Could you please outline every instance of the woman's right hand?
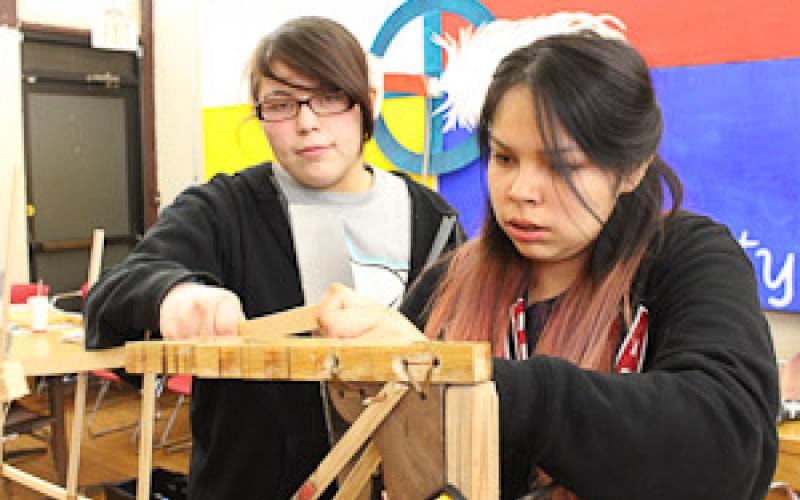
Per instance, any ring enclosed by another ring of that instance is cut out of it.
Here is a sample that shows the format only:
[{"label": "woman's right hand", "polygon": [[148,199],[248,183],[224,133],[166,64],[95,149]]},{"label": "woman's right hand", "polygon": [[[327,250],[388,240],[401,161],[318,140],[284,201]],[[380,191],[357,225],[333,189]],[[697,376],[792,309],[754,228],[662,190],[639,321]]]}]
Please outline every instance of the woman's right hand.
[{"label": "woman's right hand", "polygon": [[408,343],[428,340],[421,332],[397,310],[390,309],[343,285],[334,282],[327,290],[319,305],[319,317],[320,331],[323,336],[338,338],[355,338],[370,339],[386,342]]},{"label": "woman's right hand", "polygon": [[240,299],[231,291],[221,288],[195,283],[180,283],[171,289],[164,298],[161,304],[159,312],[159,326],[163,338],[167,340],[177,340],[195,337],[234,336],[238,335],[238,323],[245,319]]}]

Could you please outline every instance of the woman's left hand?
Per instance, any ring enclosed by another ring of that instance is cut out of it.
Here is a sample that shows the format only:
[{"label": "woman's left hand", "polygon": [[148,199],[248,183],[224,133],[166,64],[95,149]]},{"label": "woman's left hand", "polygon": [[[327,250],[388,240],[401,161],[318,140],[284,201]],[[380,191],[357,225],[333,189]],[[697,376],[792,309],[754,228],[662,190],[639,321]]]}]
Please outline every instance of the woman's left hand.
[{"label": "woman's left hand", "polygon": [[366,297],[343,285],[336,283],[329,287],[319,305],[319,323],[322,336],[340,338],[366,338],[383,341],[406,343],[428,339],[418,329],[399,312],[388,308]]}]

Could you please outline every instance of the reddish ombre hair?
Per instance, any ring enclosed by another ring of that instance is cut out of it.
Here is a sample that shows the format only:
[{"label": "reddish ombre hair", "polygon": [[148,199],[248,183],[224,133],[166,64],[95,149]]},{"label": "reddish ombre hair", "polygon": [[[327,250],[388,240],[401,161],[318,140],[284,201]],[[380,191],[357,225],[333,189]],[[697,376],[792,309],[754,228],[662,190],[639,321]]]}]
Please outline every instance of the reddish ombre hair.
[{"label": "reddish ombre hair", "polygon": [[[573,181],[559,148],[556,131],[559,126],[573,139],[592,162],[613,175],[619,181],[649,162],[646,173],[635,191],[620,196],[615,207],[604,226],[590,250],[590,258],[582,274],[558,300],[539,337],[535,352],[564,358],[581,367],[609,371],[618,338],[617,329],[611,327],[622,312],[630,323],[630,289],[648,248],[662,233],[664,217],[671,217],[680,207],[683,192],[676,174],[656,154],[662,133],[662,120],[647,66],[636,50],[623,41],[603,38],[591,32],[550,36],[514,51],[501,61],[493,77],[480,116],[478,138],[483,160],[488,159],[489,131],[498,104],[508,90],[523,84],[533,93],[537,121],[549,161],[587,211],[597,216]],[[430,337],[458,340],[491,340],[495,354],[501,355],[509,326],[510,305],[528,289],[533,262],[520,255],[507,235],[499,227],[490,206],[480,234],[455,252],[444,277],[429,303],[430,315],[424,332]],[[671,207],[667,214],[662,213],[665,184],[670,191]]]}]

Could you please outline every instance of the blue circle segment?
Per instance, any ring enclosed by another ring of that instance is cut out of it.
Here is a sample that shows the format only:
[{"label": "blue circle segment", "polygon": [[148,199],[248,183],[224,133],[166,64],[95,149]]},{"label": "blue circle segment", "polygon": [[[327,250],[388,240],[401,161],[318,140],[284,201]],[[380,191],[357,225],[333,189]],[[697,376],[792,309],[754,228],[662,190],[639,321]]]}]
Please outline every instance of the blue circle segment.
[{"label": "blue circle segment", "polygon": [[[496,18],[478,0],[409,0],[396,9],[385,22],[376,37],[370,50],[375,55],[383,57],[388,47],[402,28],[413,19],[431,12],[447,12],[459,15],[477,27]],[[388,160],[402,170],[419,175],[422,174],[423,156],[407,149],[394,138],[381,115],[377,120],[374,136],[376,143]],[[431,154],[428,170],[430,174],[442,174],[461,169],[475,160],[479,156],[477,143],[474,134],[453,148]],[[441,134],[440,130],[433,130],[433,134]]]}]

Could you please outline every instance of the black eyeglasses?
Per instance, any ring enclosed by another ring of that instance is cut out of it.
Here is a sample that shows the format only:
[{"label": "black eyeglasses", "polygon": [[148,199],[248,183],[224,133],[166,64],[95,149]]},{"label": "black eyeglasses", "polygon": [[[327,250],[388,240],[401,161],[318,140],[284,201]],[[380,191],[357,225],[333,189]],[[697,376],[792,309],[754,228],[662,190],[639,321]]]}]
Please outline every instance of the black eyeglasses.
[{"label": "black eyeglasses", "polygon": [[256,117],[261,121],[270,122],[282,121],[296,117],[299,113],[300,107],[305,104],[318,116],[332,115],[350,110],[355,104],[354,100],[343,91],[334,91],[315,94],[301,99],[290,97],[271,97],[255,104]]}]

